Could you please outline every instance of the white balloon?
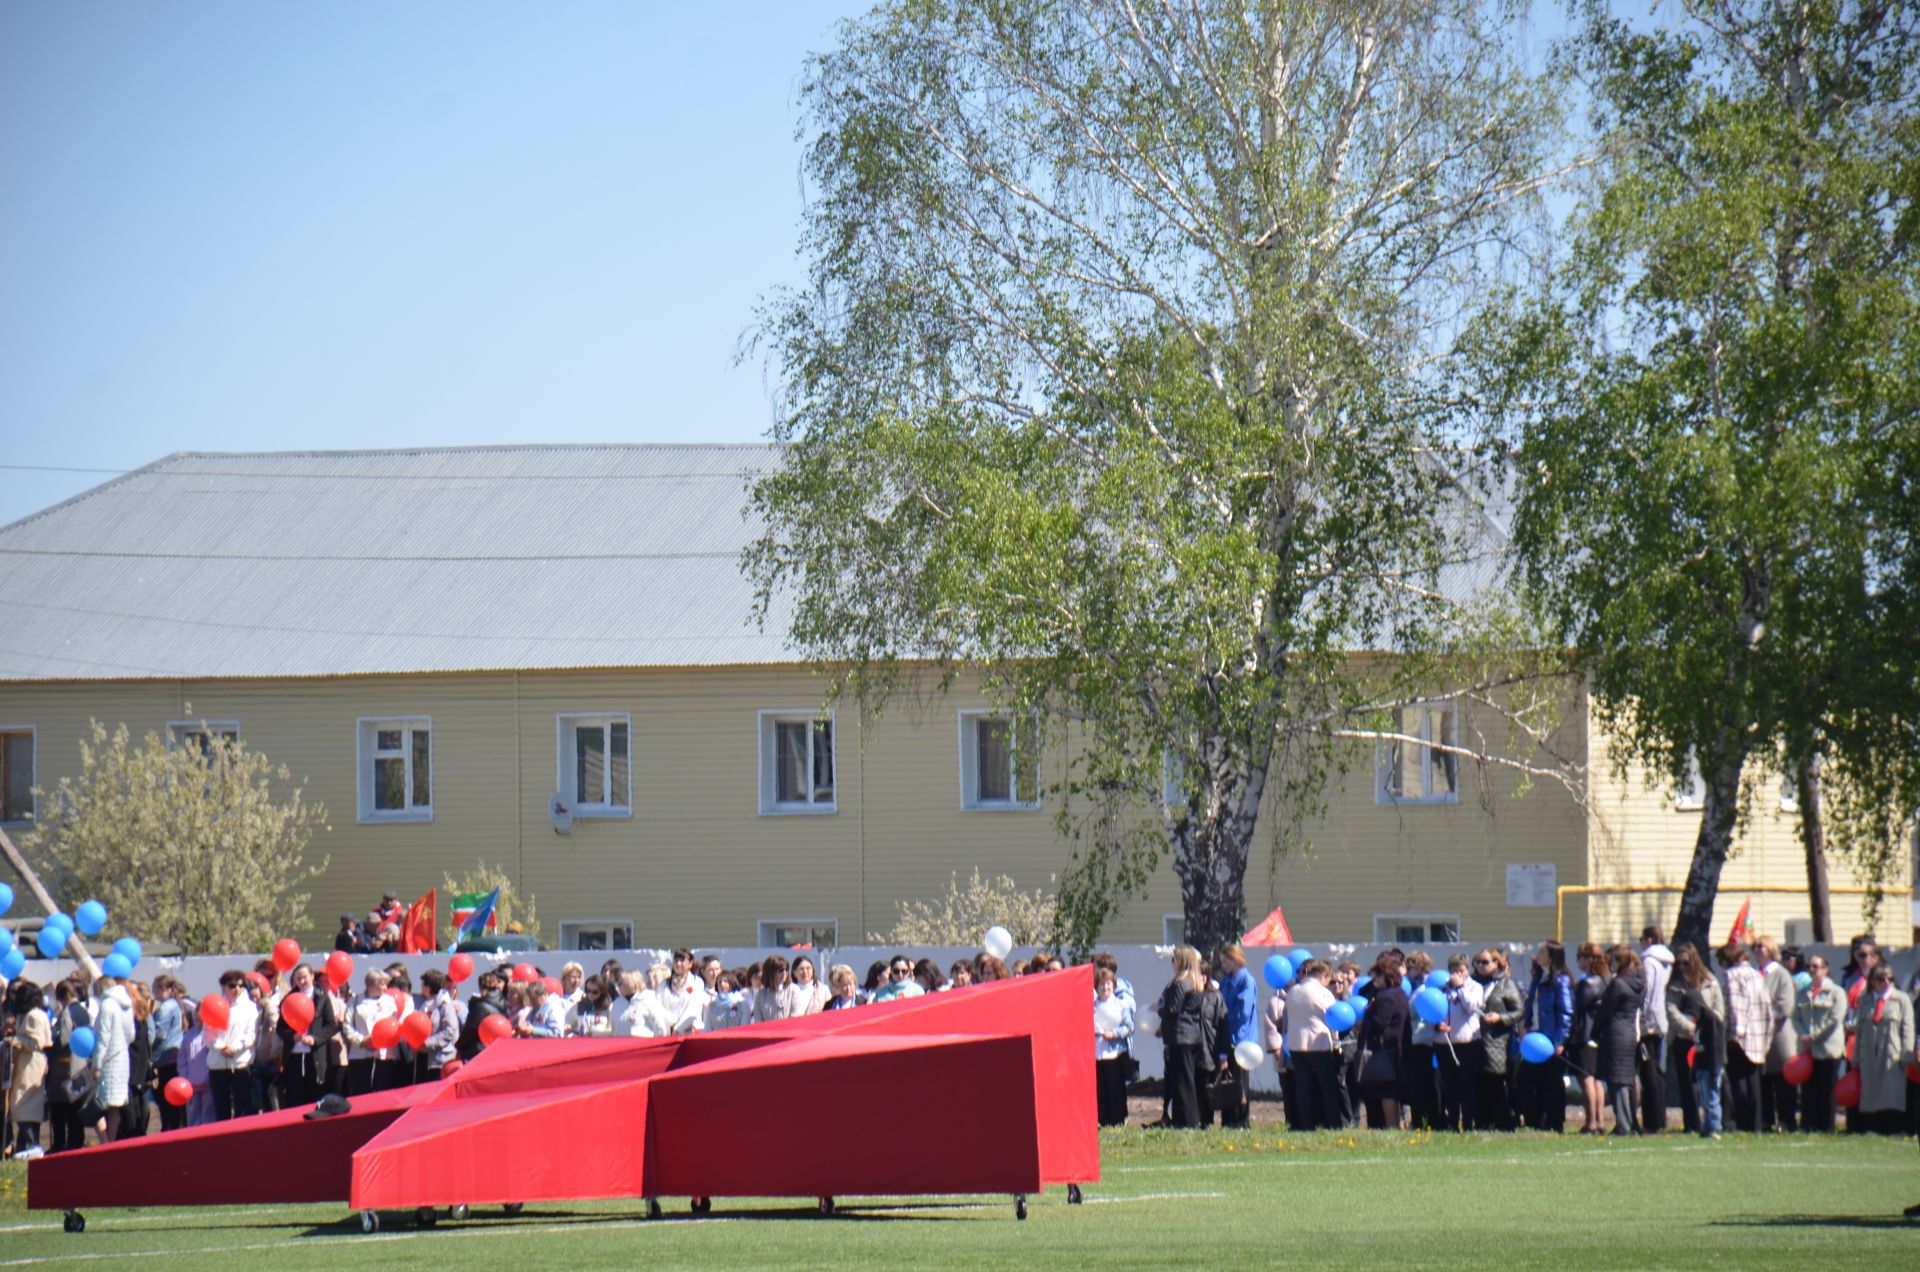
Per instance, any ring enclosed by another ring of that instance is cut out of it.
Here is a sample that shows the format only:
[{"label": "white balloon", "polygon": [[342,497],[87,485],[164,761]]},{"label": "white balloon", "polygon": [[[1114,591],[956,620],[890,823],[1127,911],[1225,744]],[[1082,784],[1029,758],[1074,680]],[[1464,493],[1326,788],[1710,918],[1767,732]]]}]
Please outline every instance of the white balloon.
[{"label": "white balloon", "polygon": [[1250,1071],[1255,1069],[1263,1062],[1265,1055],[1260,1045],[1249,1039],[1237,1045],[1234,1051],[1234,1059],[1240,1068]]},{"label": "white balloon", "polygon": [[989,928],[985,934],[982,943],[984,952],[995,958],[1004,960],[1011,951],[1014,943],[1010,932],[1004,926],[994,925]]}]

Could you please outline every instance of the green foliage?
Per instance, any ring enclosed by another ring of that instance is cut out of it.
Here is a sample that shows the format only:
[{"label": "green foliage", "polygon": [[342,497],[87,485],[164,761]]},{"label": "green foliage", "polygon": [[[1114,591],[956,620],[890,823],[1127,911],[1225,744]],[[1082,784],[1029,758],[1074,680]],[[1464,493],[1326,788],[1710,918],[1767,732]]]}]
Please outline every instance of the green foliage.
[{"label": "green foliage", "polygon": [[308,893],[298,889],[326,870],[327,858],[310,867],[303,863],[315,829],[325,829],[325,809],[303,801],[301,785],[285,790],[292,774],[242,743],[209,730],[198,744],[169,745],[156,733],[135,744],[124,723],[111,731],[95,720],[81,748],[81,773],[36,792],[39,818],[24,847],[38,861],[56,897],[96,897],[108,906],[113,930],[153,942],[175,943],[187,954],[263,951],[280,937],[309,930]]},{"label": "green foliage", "polygon": [[437,906],[443,927],[443,941],[450,947],[455,941],[453,928],[451,898],[466,894],[486,894],[498,887],[499,895],[495,908],[497,933],[505,934],[517,923],[519,932],[538,938],[541,930],[536,913],[535,899],[530,893],[522,899],[513,875],[505,865],[490,866],[483,860],[462,874],[448,873],[443,880],[442,895]]},{"label": "green foliage", "polygon": [[1016,945],[1052,945],[1056,926],[1055,901],[1047,888],[1025,893],[1008,875],[985,879],[976,867],[964,884],[955,872],[945,892],[930,901],[900,901],[898,918],[892,930],[871,935],[877,943],[908,945],[967,945],[979,943],[988,927],[1000,924],[1010,932]]},{"label": "green foliage", "polygon": [[881,706],[909,669],[978,673],[996,702],[1037,721],[1033,744],[1069,742],[1069,773],[1055,785],[1079,856],[1062,892],[1070,941],[1083,944],[1171,849],[1192,939],[1212,947],[1242,930],[1246,860],[1270,784],[1295,808],[1310,807],[1337,760],[1336,735],[1381,689],[1350,668],[1349,649],[1420,649],[1456,619],[1435,581],[1477,536],[1471,458],[1455,447],[1443,377],[1453,323],[1498,263],[1485,245],[1510,233],[1538,181],[1555,114],[1553,94],[1518,68],[1508,5],[1465,0],[1128,7],[900,0],[841,28],[839,48],[814,60],[806,82],[811,286],[768,307],[759,331],[783,374],[785,466],[752,492],[768,532],[746,556],[770,616],[871,708]]},{"label": "green foliage", "polygon": [[1581,30],[1562,55],[1589,82],[1604,159],[1552,294],[1489,342],[1482,370],[1505,391],[1521,496],[1514,541],[1551,626],[1588,655],[1597,712],[1631,754],[1677,781],[1697,755],[1708,798],[1682,911],[1682,939],[1702,935],[1735,821],[1746,764],[1851,737],[1839,765],[1872,789],[1889,794],[1890,756],[1913,772],[1915,546],[1920,324],[1912,243],[1916,212],[1916,17],[1910,6],[1822,2],[1794,6],[1742,0],[1695,5],[1672,27],[1617,20],[1597,1],[1580,5]]}]

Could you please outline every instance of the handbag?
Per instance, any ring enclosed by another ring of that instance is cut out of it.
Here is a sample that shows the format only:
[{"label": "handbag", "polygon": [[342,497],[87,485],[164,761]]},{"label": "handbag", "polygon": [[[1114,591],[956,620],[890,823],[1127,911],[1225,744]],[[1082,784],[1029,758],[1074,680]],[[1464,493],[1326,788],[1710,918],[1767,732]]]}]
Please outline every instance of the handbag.
[{"label": "handbag", "polygon": [[1390,1085],[1396,1083],[1398,1078],[1397,1064],[1392,1053],[1380,1050],[1369,1050],[1362,1054],[1360,1080],[1363,1085]]}]

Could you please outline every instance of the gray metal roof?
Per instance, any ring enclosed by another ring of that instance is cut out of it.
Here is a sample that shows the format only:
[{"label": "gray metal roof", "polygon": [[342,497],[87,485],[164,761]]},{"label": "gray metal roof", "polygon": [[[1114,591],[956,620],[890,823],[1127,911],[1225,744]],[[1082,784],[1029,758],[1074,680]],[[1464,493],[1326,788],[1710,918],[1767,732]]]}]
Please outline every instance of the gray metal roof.
[{"label": "gray metal roof", "polygon": [[752,590],[738,563],[759,524],[744,514],[747,481],[776,462],[769,446],[594,445],[260,454],[177,453],[0,529],[0,680],[283,677],[495,669],[766,664],[794,660],[784,644],[788,614],[772,614],[764,631],[751,622]]}]

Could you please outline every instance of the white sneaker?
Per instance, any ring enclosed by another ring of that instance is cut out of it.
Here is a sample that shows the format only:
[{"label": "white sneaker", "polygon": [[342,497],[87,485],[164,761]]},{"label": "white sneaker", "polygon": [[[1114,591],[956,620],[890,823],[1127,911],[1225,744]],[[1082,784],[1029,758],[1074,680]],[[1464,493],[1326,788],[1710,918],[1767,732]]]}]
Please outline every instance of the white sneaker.
[{"label": "white sneaker", "polygon": [[34,1144],[14,1156],[15,1161],[26,1161],[36,1159],[44,1156],[45,1151],[42,1145]]}]

